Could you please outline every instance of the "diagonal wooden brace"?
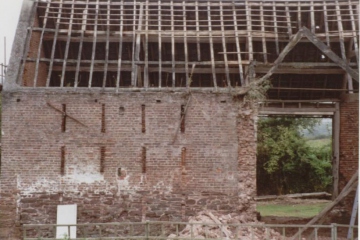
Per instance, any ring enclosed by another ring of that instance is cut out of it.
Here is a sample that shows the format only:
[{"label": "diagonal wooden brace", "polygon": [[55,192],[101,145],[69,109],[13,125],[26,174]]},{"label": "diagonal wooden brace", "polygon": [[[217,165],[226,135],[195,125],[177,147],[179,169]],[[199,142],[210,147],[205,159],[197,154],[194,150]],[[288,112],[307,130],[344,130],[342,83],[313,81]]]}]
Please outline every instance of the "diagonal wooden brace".
[{"label": "diagonal wooden brace", "polygon": [[302,31],[304,36],[311,42],[325,55],[329,58],[335,63],[349,74],[355,81],[359,82],[359,73],[353,69],[342,59],[335,53],[325,44],[318,39],[315,34],[313,34],[310,30],[305,27],[302,27],[301,31]]},{"label": "diagonal wooden brace", "polygon": [[[267,73],[266,75],[265,75],[261,78],[260,79],[253,82],[256,85],[258,85],[270,78],[270,77],[275,71],[279,66],[286,56],[296,45],[301,39],[303,36],[302,30],[299,30],[292,38],[290,41],[282,51],[274,62],[274,64]],[[237,94],[241,95],[246,94],[250,89],[251,88],[245,88],[239,93]]]},{"label": "diagonal wooden brace", "polygon": [[[350,75],[354,80],[358,82],[359,77],[359,73],[353,69],[342,59],[335,53],[326,45],[317,38],[315,34],[313,34],[310,30],[303,26],[292,38],[290,41],[282,51],[274,62],[274,64],[266,74],[260,79],[254,82],[255,85],[258,85],[269,79],[282,62],[286,56],[296,45],[304,36],[311,42],[325,55],[331,59],[335,63]],[[251,88],[245,88],[238,93],[239,95],[243,95],[247,93]]]},{"label": "diagonal wooden brace", "polygon": [[286,56],[297,44],[301,39],[303,36],[303,31],[301,30],[299,30],[293,37],[290,41],[282,51],[274,62],[274,64],[270,69],[267,74],[260,79],[259,79],[257,84],[258,84],[265,81],[266,80],[272,75],[282,62]]}]

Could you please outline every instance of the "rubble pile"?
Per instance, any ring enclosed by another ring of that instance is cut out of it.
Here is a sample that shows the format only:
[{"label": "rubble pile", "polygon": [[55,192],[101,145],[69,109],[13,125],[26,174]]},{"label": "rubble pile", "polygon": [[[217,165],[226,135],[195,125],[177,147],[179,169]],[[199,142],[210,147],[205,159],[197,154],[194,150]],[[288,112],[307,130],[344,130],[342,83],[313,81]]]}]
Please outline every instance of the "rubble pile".
[{"label": "rubble pile", "polygon": [[252,218],[248,218],[244,216],[234,214],[222,215],[218,214],[215,212],[205,211],[201,211],[198,215],[189,218],[189,222],[183,230],[179,232],[178,236],[175,234],[171,234],[168,236],[168,240],[179,238],[206,239],[210,238],[215,239],[234,239],[251,240],[249,239],[257,240],[270,239],[272,240],[281,239],[281,234],[271,229],[266,230],[262,227],[238,226],[244,224],[256,224],[261,226],[262,223],[257,221]]}]

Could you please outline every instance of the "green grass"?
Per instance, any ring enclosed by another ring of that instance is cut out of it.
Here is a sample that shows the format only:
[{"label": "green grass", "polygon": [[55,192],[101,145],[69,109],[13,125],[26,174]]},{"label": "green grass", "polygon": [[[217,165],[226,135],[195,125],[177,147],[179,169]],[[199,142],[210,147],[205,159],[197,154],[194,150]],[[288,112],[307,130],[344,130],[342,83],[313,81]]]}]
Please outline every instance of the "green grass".
[{"label": "green grass", "polygon": [[304,217],[302,218],[312,217],[316,215],[325,207],[327,203],[318,203],[296,204],[282,204],[262,203],[257,203],[257,211],[259,211],[262,217],[263,216],[269,216],[290,217]]},{"label": "green grass", "polygon": [[324,139],[319,139],[309,140],[308,139],[307,144],[314,148],[320,148],[328,144],[331,144],[331,138],[322,138]]}]

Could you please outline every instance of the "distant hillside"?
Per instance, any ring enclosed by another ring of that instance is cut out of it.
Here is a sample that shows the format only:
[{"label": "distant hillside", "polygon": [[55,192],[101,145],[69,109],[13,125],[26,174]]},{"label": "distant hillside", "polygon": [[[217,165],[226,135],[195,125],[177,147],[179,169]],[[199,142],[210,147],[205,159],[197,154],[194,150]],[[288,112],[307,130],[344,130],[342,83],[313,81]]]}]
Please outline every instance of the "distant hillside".
[{"label": "distant hillside", "polygon": [[322,119],[319,125],[314,128],[313,132],[309,132],[308,130],[303,130],[302,133],[306,139],[318,139],[327,138],[331,138],[332,134],[332,119]]}]

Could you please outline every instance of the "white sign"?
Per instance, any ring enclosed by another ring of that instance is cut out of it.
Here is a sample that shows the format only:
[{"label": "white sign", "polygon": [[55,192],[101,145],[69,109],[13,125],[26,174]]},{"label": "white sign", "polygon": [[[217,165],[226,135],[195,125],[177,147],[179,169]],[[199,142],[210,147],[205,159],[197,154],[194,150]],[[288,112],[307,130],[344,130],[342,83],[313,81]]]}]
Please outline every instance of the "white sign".
[{"label": "white sign", "polygon": [[[77,205],[58,205],[57,208],[57,223],[58,225],[62,225],[67,224],[67,225],[71,224],[72,225],[77,223]],[[70,237],[71,239],[75,239],[76,237],[76,226],[70,226],[72,227],[65,226],[61,226],[56,228],[56,238],[58,238],[62,239],[65,237]]]}]

